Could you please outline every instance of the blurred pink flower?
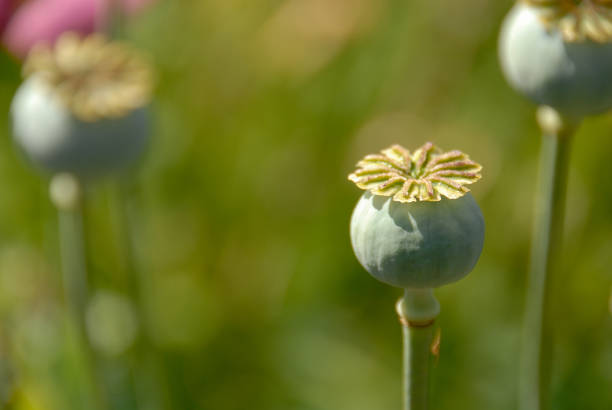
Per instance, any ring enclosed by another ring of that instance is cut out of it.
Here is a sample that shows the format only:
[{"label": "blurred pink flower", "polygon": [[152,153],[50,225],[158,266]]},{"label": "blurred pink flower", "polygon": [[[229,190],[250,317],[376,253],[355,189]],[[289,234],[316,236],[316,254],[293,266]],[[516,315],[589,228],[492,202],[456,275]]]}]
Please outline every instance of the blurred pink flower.
[{"label": "blurred pink flower", "polygon": [[11,16],[13,12],[16,7],[17,0],[0,0],[0,35],[4,31],[5,27]]},{"label": "blurred pink flower", "polygon": [[[58,36],[67,31],[72,31],[84,34],[88,34],[105,28],[108,22],[111,7],[114,0],[31,0],[23,2],[13,13],[6,25],[3,37],[3,42],[10,52],[19,57],[23,58],[34,44],[41,42],[53,43]],[[154,0],[118,0],[127,14],[139,11]],[[7,3],[14,3],[20,0],[0,0],[1,4]],[[0,16],[3,11],[0,7]]]}]

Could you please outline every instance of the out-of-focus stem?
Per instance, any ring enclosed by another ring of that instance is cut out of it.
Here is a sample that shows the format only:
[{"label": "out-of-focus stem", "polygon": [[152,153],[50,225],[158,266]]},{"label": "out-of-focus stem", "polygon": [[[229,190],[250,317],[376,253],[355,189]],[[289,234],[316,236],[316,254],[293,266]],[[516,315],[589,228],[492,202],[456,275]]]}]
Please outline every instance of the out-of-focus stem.
[{"label": "out-of-focus stem", "polygon": [[119,214],[118,222],[120,226],[120,240],[123,245],[123,256],[128,283],[128,293],[135,304],[136,310],[141,326],[140,336],[131,350],[131,358],[134,383],[138,402],[140,407],[149,409],[162,410],[171,407],[168,389],[163,381],[165,373],[160,361],[160,353],[155,347],[149,336],[146,318],[145,305],[143,298],[143,285],[147,279],[142,276],[142,265],[137,248],[137,242],[140,214],[136,208],[133,198],[132,186],[129,181],[120,181],[116,191],[117,210]]},{"label": "out-of-focus stem", "polygon": [[71,174],[59,174],[53,177],[50,187],[50,194],[52,201],[58,210],[58,219],[59,241],[63,284],[66,306],[71,316],[73,323],[77,330],[91,389],[93,406],[97,409],[102,410],[106,408],[106,403],[96,368],[96,359],[90,345],[86,331],[85,314],[89,294],[85,250],[81,196],[81,187],[79,181]]},{"label": "out-of-focus stem", "polygon": [[404,298],[398,302],[397,308],[403,332],[403,396],[404,410],[428,410],[430,406],[430,385],[432,358],[432,346],[434,342],[434,322],[439,312],[439,305],[433,294],[432,289],[417,290],[413,289],[406,289]]},{"label": "out-of-focus stem", "polygon": [[115,39],[120,39],[124,36],[125,16],[123,12],[123,5],[121,0],[111,0],[108,4],[108,11],[110,23],[108,26],[108,37]]},{"label": "out-of-focus stem", "polygon": [[82,226],[82,214],[80,209],[64,210],[58,209],[58,223],[60,242],[60,248],[62,268],[62,277],[66,301],[68,308],[72,310],[72,313],[80,316],[86,307],[88,292],[88,285],[85,270],[84,250]]},{"label": "out-of-focus stem", "polygon": [[531,260],[528,278],[526,306],[519,386],[519,410],[549,410],[551,399],[551,384],[554,323],[557,306],[556,285],[562,241],[565,201],[569,162],[571,138],[578,123],[567,119],[550,107],[541,107],[538,111],[538,122],[543,133],[540,157],[540,177],[535,210],[535,223],[532,241]]}]

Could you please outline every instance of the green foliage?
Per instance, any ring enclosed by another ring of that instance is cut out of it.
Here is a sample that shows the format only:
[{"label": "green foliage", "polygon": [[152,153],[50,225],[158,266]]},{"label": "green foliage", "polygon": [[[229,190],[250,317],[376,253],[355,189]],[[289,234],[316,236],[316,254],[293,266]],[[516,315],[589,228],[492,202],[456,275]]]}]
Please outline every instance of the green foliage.
[{"label": "green foliage", "polygon": [[[150,54],[158,69],[154,141],[138,172],[129,183],[103,182],[89,187],[85,213],[92,287],[130,302],[139,318],[138,341],[126,352],[114,356],[97,352],[106,391],[114,392],[112,408],[178,410],[366,410],[401,408],[401,331],[393,309],[400,292],[371,279],[352,255],[348,232],[349,217],[361,192],[345,180],[356,159],[394,143],[414,148],[429,140],[447,149],[462,149],[484,166],[483,179],[470,190],[482,208],[488,229],[482,258],[469,278],[436,292],[442,306],[440,359],[434,373],[435,409],[516,409],[517,362],[539,138],[532,107],[506,85],[496,62],[497,29],[511,2],[410,2],[403,0],[316,1],[164,0],[127,29],[129,39]],[[14,149],[8,130],[8,105],[20,81],[18,64],[1,55],[0,70],[0,130],[5,130],[0,141],[0,378],[0,400],[12,389],[14,409],[83,410],[88,396],[83,360],[62,305],[55,213],[48,198],[48,180],[35,173]],[[576,136],[568,193],[563,318],[558,324],[559,363],[554,408],[562,410],[611,408],[612,318],[609,312],[612,216],[610,116],[589,120]],[[128,278],[131,271],[139,271],[140,291],[135,293]],[[124,237],[125,219],[134,233],[132,252]],[[137,266],[127,263],[133,250]]]}]

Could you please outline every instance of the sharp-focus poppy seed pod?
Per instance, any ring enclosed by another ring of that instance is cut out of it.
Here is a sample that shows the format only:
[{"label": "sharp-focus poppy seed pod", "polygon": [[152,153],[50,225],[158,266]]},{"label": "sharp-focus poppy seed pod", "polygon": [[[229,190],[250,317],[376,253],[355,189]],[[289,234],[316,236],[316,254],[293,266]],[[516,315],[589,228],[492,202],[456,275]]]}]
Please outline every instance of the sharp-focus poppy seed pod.
[{"label": "sharp-focus poppy seed pod", "polygon": [[578,118],[608,111],[612,106],[612,45],[609,41],[612,34],[612,10],[610,5],[594,0],[591,9],[581,1],[573,2],[542,0],[525,0],[516,4],[507,16],[503,24],[499,41],[499,57],[504,74],[512,87],[536,103],[553,107],[564,115]]},{"label": "sharp-focus poppy seed pod", "polygon": [[150,121],[147,108],[151,85],[151,74],[148,66],[123,45],[108,42],[97,35],[83,39],[71,34],[61,37],[54,49],[42,48],[33,50],[26,63],[25,69],[27,77],[16,93],[11,106],[12,125],[15,142],[35,166],[51,173],[67,172],[86,178],[100,176],[129,166],[139,158],[147,146],[149,137]]},{"label": "sharp-focus poppy seed pod", "polygon": [[471,271],[477,262],[483,246],[484,230],[484,221],[478,205],[470,194],[456,200],[444,199],[438,202],[424,202],[402,203],[366,192],[359,201],[354,211],[351,222],[351,232],[352,244],[357,258],[370,274],[379,280],[393,286],[405,288],[435,288],[461,279]]},{"label": "sharp-focus poppy seed pod", "polygon": [[359,168],[348,177],[361,188],[367,190],[358,202],[351,219],[351,242],[358,260],[367,271],[378,280],[393,286],[411,289],[422,289],[433,288],[459,280],[472,271],[481,253],[484,239],[484,220],[479,207],[465,186],[479,180],[481,167],[459,151],[443,152],[428,142],[412,154],[402,147],[397,145],[382,151],[380,155],[369,155],[357,164]]}]

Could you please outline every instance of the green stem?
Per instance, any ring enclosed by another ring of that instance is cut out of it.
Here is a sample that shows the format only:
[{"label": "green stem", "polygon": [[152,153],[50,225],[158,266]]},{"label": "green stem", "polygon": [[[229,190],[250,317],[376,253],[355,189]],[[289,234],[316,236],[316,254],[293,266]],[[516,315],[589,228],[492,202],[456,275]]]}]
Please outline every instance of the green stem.
[{"label": "green stem", "polygon": [[137,250],[138,236],[138,228],[142,226],[141,222],[142,216],[137,206],[133,186],[129,181],[120,181],[117,187],[115,198],[117,202],[118,221],[121,231],[119,240],[122,241],[123,257],[127,272],[128,286],[128,292],[134,303],[141,326],[140,336],[131,350],[131,358],[135,388],[139,407],[154,410],[162,410],[172,407],[167,386],[163,381],[165,374],[160,360],[161,352],[159,352],[150,338],[143,294],[144,288],[147,278],[143,275],[141,259]]},{"label": "green stem", "polygon": [[66,210],[58,209],[58,219],[63,282],[66,302],[69,309],[78,317],[82,317],[82,313],[86,307],[88,295],[88,286],[85,268],[84,249],[83,237],[82,214],[80,209]]},{"label": "green stem", "polygon": [[108,4],[108,9],[109,19],[110,23],[107,30],[108,37],[116,40],[124,38],[125,16],[123,12],[123,4],[122,0],[111,0]]},{"label": "green stem", "polygon": [[91,394],[92,408],[101,410],[106,408],[102,387],[97,372],[96,358],[89,343],[86,331],[85,313],[89,294],[86,263],[83,225],[82,206],[80,199],[80,184],[73,175],[59,174],[54,177],[51,183],[51,198],[58,210],[58,219],[59,241],[63,284],[65,297],[65,302],[72,321],[77,331],[82,352]]},{"label": "green stem", "polygon": [[434,326],[432,324],[422,327],[416,327],[403,325],[404,355],[404,382],[403,401],[405,410],[426,410],[430,408],[430,388],[429,384],[431,361],[431,346],[433,342],[434,334]]},{"label": "green stem", "polygon": [[432,289],[419,290],[411,289],[406,289],[404,298],[397,303],[397,310],[403,330],[403,365],[404,371],[403,396],[404,410],[428,410],[430,406],[430,383],[432,359],[432,346],[434,342],[434,322],[439,312],[439,305],[433,294]]},{"label": "green stem", "polygon": [[553,340],[557,292],[555,290],[558,279],[558,270],[562,241],[565,200],[569,162],[571,137],[577,123],[571,124],[557,112],[548,107],[541,107],[538,112],[538,121],[543,133],[542,146],[540,156],[540,179],[535,211],[535,225],[532,241],[531,260],[527,286],[526,309],[519,387],[520,392],[519,403],[520,410],[550,410]]}]

